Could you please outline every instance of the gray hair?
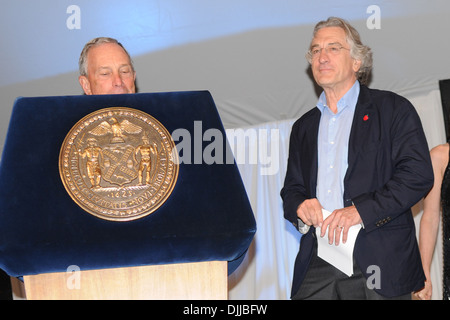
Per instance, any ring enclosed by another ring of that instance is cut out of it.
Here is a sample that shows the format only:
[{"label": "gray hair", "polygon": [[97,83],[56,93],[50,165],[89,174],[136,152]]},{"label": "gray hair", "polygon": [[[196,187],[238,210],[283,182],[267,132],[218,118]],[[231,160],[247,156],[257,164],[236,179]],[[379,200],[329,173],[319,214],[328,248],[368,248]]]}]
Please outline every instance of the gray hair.
[{"label": "gray hair", "polygon": [[[371,48],[367,46],[362,44],[360,36],[357,30],[346,21],[340,18],[334,17],[329,17],[327,20],[318,22],[314,28],[313,35],[313,39],[320,28],[321,29],[327,27],[339,27],[344,30],[348,42],[350,46],[350,53],[353,59],[361,61],[361,66],[356,74],[357,78],[363,85],[367,85],[369,80],[371,71],[373,66],[373,60]],[[312,60],[311,52],[309,50],[306,57],[310,64]]]},{"label": "gray hair", "polygon": [[131,57],[127,51],[122,44],[115,39],[107,37],[99,37],[94,39],[93,39],[86,44],[83,49],[80,56],[79,61],[79,72],[81,76],[87,76],[87,72],[88,68],[87,63],[87,57],[89,50],[93,47],[94,47],[107,43],[113,43],[118,45],[124,50],[128,57],[130,61],[133,70],[134,72],[134,68],[133,63]]}]

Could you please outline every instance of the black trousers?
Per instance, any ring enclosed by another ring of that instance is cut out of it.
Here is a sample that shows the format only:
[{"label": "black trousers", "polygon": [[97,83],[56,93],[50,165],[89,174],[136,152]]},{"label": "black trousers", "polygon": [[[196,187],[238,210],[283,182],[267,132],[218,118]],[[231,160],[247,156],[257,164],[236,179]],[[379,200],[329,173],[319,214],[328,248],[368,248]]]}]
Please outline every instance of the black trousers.
[{"label": "black trousers", "polygon": [[406,295],[393,298],[388,298],[384,297],[368,287],[366,278],[354,262],[354,274],[349,277],[333,266],[317,256],[317,251],[315,250],[308,270],[304,280],[298,291],[292,298],[294,300],[411,300],[411,294]]}]

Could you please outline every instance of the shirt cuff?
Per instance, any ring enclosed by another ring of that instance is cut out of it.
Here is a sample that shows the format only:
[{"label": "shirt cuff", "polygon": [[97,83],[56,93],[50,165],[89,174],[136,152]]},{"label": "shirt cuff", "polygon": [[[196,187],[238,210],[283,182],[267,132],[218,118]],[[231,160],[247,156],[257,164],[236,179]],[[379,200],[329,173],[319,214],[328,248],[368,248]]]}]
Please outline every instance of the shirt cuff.
[{"label": "shirt cuff", "polygon": [[309,231],[310,227],[311,226],[306,225],[299,217],[298,220],[298,229],[300,233],[305,234]]}]

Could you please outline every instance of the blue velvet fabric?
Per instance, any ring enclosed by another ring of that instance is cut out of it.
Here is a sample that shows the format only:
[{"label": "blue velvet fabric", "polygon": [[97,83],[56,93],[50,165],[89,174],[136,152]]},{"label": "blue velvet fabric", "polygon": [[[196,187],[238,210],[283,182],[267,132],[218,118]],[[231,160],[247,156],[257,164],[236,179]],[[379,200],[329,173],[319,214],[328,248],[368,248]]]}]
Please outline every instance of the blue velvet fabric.
[{"label": "blue velvet fabric", "polygon": [[[177,183],[168,200],[158,210],[143,218],[128,222],[114,222],[100,219],[82,210],[68,195],[59,176],[58,162],[60,149],[66,135],[76,122],[93,111],[108,107],[127,107],[142,110],[159,120],[171,134],[177,128],[186,128],[194,137],[194,121],[201,121],[203,132],[210,128],[219,128],[225,137],[223,126],[211,95],[206,91],[196,92],[148,93],[126,95],[41,97],[17,99],[13,110],[0,166],[0,267],[12,276],[19,276],[53,272],[65,272],[70,265],[78,265],[82,270],[219,260],[229,262],[229,274],[238,266],[250,244],[256,231],[256,223],[236,164],[191,164],[181,163]],[[191,138],[192,150],[197,141]],[[202,141],[203,148],[212,142]],[[224,147],[228,146],[224,138]]]}]

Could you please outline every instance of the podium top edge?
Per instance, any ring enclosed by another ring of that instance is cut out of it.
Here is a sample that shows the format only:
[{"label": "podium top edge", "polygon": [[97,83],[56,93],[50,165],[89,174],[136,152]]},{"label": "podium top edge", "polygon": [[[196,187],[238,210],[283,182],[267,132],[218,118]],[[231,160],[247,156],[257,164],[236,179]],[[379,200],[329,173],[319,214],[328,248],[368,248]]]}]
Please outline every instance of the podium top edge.
[{"label": "podium top edge", "polygon": [[41,96],[17,96],[15,99],[15,103],[19,101],[19,100],[36,99],[63,98],[71,98],[84,97],[89,98],[89,97],[93,98],[112,97],[114,96],[119,97],[134,96],[155,95],[179,95],[202,94],[206,94],[212,96],[211,92],[206,89],[204,90],[192,90],[170,91],[146,92],[142,92],[127,94],[119,94],[97,95],[76,94],[66,95],[57,95],[53,96],[49,95]]}]

